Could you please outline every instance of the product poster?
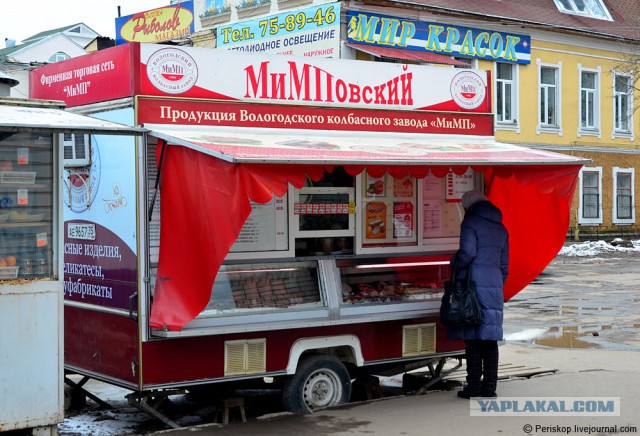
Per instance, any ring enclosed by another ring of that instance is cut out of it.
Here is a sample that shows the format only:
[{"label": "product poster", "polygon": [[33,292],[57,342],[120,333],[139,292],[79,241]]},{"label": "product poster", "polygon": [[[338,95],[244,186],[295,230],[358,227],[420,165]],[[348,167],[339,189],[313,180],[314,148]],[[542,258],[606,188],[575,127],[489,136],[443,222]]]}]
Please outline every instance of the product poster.
[{"label": "product poster", "polygon": [[387,204],[380,202],[371,202],[366,204],[365,212],[366,230],[365,239],[386,239],[387,219]]},{"label": "product poster", "polygon": [[385,197],[385,176],[379,178],[371,177],[367,175],[366,182],[366,197]]},{"label": "product poster", "polygon": [[414,195],[414,183],[412,177],[408,175],[401,179],[394,178],[393,181],[394,197],[399,198],[412,198]]},{"label": "product poster", "polygon": [[398,239],[409,238],[413,238],[414,222],[414,208],[412,202],[393,202],[393,237]]},{"label": "product poster", "polygon": [[[64,196],[64,284],[65,300],[117,309],[128,310],[130,296],[137,291],[138,257],[137,216],[136,147],[135,138],[124,135],[92,135],[90,141],[91,161],[87,167],[64,167],[63,182],[68,194]],[[91,115],[98,118],[131,126],[134,115],[132,107]]]}]

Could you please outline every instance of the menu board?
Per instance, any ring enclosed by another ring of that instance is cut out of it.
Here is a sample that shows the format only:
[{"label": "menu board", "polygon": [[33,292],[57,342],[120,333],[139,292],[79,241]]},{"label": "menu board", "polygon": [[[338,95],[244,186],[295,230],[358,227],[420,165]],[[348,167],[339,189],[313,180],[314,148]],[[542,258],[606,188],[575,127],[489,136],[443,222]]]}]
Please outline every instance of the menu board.
[{"label": "menu board", "polygon": [[[465,183],[458,184],[453,177],[439,178],[430,173],[422,180],[423,188],[422,193],[423,227],[423,239],[428,239],[446,237],[458,236],[460,232],[460,224],[464,215],[460,202],[451,202],[448,197],[445,201],[445,187],[447,192],[457,192],[458,187],[464,185]],[[473,172],[471,177],[473,181]],[[466,180],[466,177],[460,180]]]},{"label": "menu board", "polygon": [[450,202],[457,202],[461,201],[462,195],[468,191],[474,189],[474,172],[470,167],[464,174],[458,175],[450,171],[446,177],[446,200]]},{"label": "menu board", "polygon": [[265,204],[260,204],[251,202],[252,210],[230,252],[247,252],[288,250],[288,244],[287,215],[286,204],[286,196],[281,198],[275,197],[269,202]]}]

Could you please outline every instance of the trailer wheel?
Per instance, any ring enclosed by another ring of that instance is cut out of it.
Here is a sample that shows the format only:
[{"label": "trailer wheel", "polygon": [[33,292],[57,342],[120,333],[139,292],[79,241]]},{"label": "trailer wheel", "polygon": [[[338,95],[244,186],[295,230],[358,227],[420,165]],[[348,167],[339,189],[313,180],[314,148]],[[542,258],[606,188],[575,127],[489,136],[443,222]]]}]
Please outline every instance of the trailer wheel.
[{"label": "trailer wheel", "polygon": [[348,371],[342,363],[333,357],[322,355],[313,355],[304,359],[299,365],[296,373],[287,379],[283,388],[283,405],[284,409],[300,415],[309,414],[321,409],[345,403],[349,401],[351,390],[351,382]]}]

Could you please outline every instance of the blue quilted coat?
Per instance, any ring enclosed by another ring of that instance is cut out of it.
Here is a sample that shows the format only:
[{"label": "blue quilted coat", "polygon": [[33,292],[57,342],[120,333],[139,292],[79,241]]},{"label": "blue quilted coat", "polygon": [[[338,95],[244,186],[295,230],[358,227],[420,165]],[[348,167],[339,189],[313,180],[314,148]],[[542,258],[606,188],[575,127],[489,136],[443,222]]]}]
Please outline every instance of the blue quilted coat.
[{"label": "blue quilted coat", "polygon": [[476,284],[477,293],[483,316],[482,325],[465,327],[448,327],[448,335],[450,339],[479,340],[493,340],[498,341],[503,339],[503,310],[504,304],[503,285],[508,273],[508,232],[502,224],[502,214],[498,208],[488,201],[480,201],[470,206],[466,211],[461,227],[460,246],[458,251],[451,261],[456,263],[456,275],[460,278],[466,278],[469,271]]}]

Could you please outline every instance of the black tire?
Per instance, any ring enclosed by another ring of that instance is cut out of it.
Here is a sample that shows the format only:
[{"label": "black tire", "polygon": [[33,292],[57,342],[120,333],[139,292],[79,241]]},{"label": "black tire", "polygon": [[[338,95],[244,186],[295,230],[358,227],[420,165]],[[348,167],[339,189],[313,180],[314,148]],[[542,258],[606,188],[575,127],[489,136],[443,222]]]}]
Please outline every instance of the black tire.
[{"label": "black tire", "polygon": [[283,388],[283,408],[291,412],[302,415],[309,414],[319,410],[348,402],[351,394],[351,381],[348,371],[342,363],[333,357],[324,355],[312,355],[305,358],[299,364],[295,374],[287,378]]}]

